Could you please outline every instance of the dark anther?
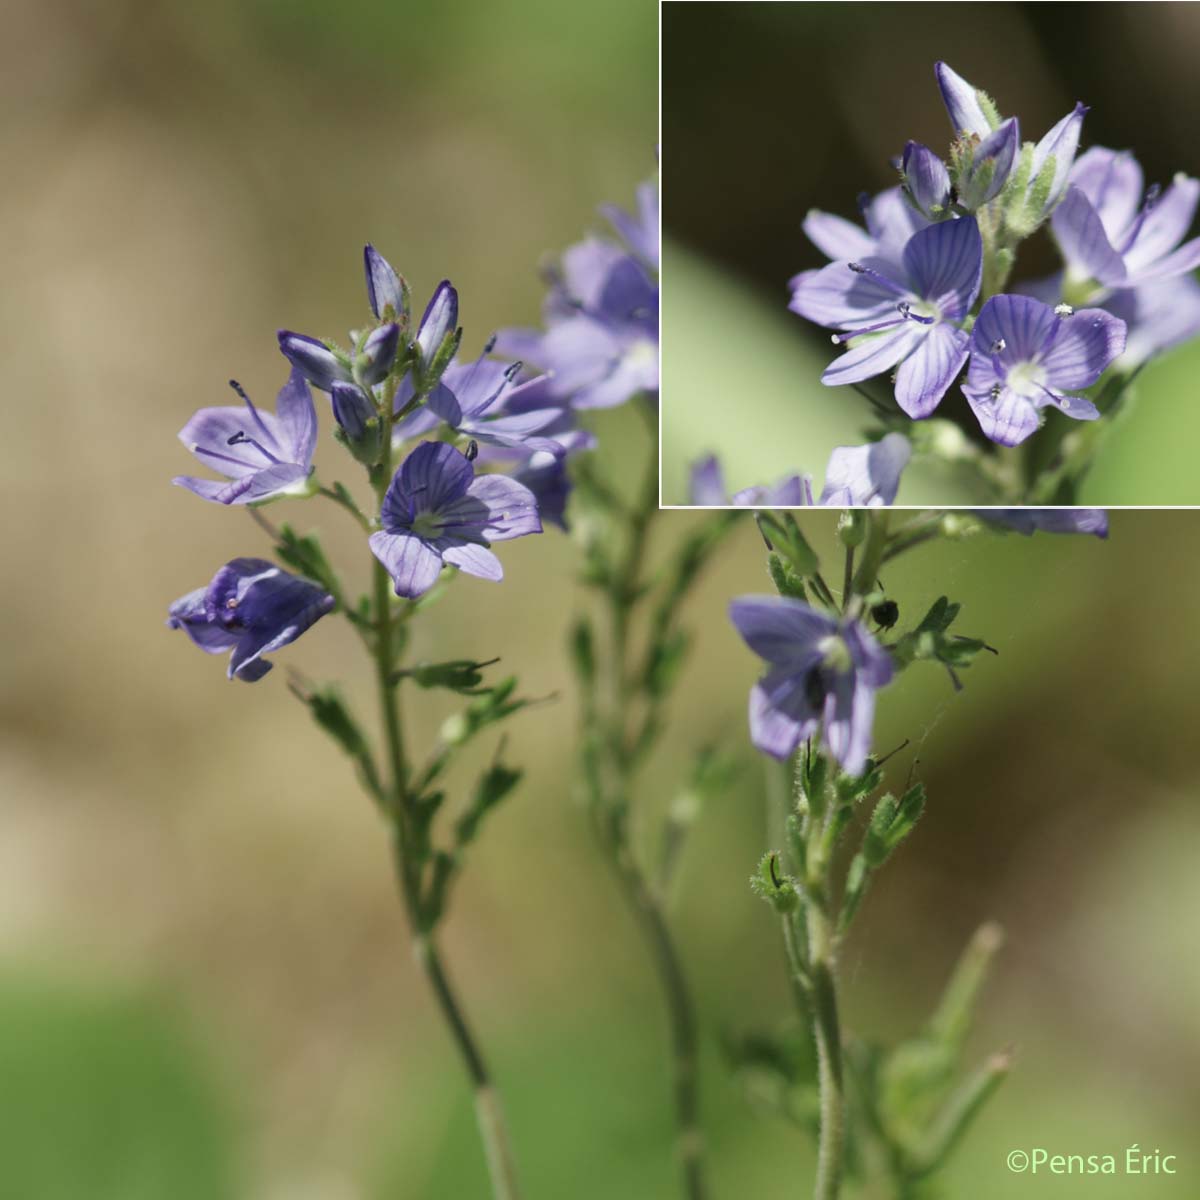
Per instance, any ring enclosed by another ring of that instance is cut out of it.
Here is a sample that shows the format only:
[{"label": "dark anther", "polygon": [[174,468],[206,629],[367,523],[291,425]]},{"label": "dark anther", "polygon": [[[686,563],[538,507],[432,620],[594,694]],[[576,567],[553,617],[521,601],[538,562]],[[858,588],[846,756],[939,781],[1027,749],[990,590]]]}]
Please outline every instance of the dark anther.
[{"label": "dark anther", "polygon": [[469,462],[473,461],[477,458],[479,450],[478,444],[475,439],[471,439],[468,443],[465,452],[465,457]]},{"label": "dark anther", "polygon": [[249,403],[249,399],[247,394],[242,386],[238,381],[231,379],[228,382],[229,385],[242,400]]},{"label": "dark anther", "polygon": [[1006,340],[1002,337],[995,340],[991,345],[990,350],[992,354],[998,354],[1003,352],[1007,346]]},{"label": "dark anther", "polygon": [[227,445],[232,446],[242,444],[249,441],[244,431],[239,431],[227,438]]},{"label": "dark anther", "polygon": [[485,354],[489,354],[493,352],[497,339],[497,334],[493,333],[487,341],[485,345],[483,353]]},{"label": "dark anther", "polygon": [[504,372],[504,378],[510,382],[519,374],[523,367],[523,362],[518,360],[506,368]]},{"label": "dark anther", "polygon": [[848,267],[852,272],[861,274],[866,273],[867,268],[857,262],[852,261],[848,263]]},{"label": "dark anther", "polygon": [[770,874],[773,886],[778,890],[781,886],[781,881],[778,876],[776,868],[777,860],[777,854],[771,853],[769,861],[769,866]]}]

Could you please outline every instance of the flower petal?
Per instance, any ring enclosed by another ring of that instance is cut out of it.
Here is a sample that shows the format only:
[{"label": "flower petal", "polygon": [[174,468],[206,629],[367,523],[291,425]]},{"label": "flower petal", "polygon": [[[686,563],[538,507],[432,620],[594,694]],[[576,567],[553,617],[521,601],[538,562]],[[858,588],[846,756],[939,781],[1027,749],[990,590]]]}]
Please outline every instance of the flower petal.
[{"label": "flower petal", "polygon": [[955,133],[969,133],[984,138],[993,130],[979,102],[977,89],[940,60],[935,65],[935,74],[942,97]]},{"label": "flower petal", "polygon": [[[389,528],[404,524],[408,518],[410,501],[414,512],[442,511],[466,493],[474,474],[471,464],[461,452],[446,443],[422,442],[404,460],[390,485],[383,507],[384,527]],[[403,514],[400,521],[392,522],[389,513]]]},{"label": "flower petal", "polygon": [[[447,518],[447,532],[451,532],[457,523],[454,519],[456,513],[461,513],[479,538],[490,543],[542,532],[535,496],[529,489],[515,480],[503,475],[489,474],[474,477],[463,500],[442,509]],[[473,506],[471,514],[467,515],[467,505]]]},{"label": "flower petal", "polygon": [[714,507],[723,506],[728,502],[721,465],[716,455],[710,455],[695,462],[690,468],[690,503],[697,506]]},{"label": "flower petal", "polygon": [[[895,313],[897,304],[903,295],[903,289],[888,289],[868,274],[851,270],[848,261],[838,261],[819,269],[802,272],[789,281],[792,293],[789,309],[803,317],[827,328],[846,329],[871,324]],[[875,260],[867,259],[861,265],[872,266]]]},{"label": "flower petal", "polygon": [[730,619],[751,650],[767,661],[782,666],[800,666],[806,669],[817,662],[822,654],[816,644],[837,630],[837,622],[829,616],[796,599],[777,596],[743,596],[732,601],[729,606]]},{"label": "flower petal", "polygon": [[1056,123],[1043,137],[1034,148],[1029,186],[1030,190],[1052,155],[1054,159],[1054,172],[1042,214],[1047,213],[1054,207],[1066,186],[1075,159],[1084,117],[1090,109],[1081,103],[1077,103],[1073,111]]},{"label": "flower petal", "polygon": [[875,240],[859,226],[838,216],[814,209],[806,215],[802,227],[809,240],[831,260],[855,261],[872,255],[875,250]]},{"label": "flower petal", "polygon": [[1082,279],[1093,279],[1112,286],[1123,284],[1126,276],[1125,264],[1113,246],[1105,226],[1090,200],[1079,188],[1072,184],[1055,210],[1051,222],[1054,235],[1071,274]]},{"label": "flower petal", "polygon": [[826,472],[825,484],[819,503],[824,506],[848,507],[890,505],[895,499],[902,471],[911,458],[911,445],[903,435],[891,432],[877,442],[861,446],[835,448],[830,457]]},{"label": "flower petal", "polygon": [[1069,175],[1069,184],[1079,189],[1094,208],[1110,241],[1116,243],[1134,219],[1142,202],[1143,172],[1132,154],[1097,146],[1091,148],[1078,158]]},{"label": "flower petal", "polygon": [[914,350],[900,365],[896,374],[895,394],[897,402],[907,415],[915,419],[927,417],[936,409],[955,378],[966,363],[970,338],[968,334],[950,325],[938,324],[930,329]]},{"label": "flower petal", "polygon": [[1039,426],[1038,409],[1030,400],[1008,388],[1003,388],[998,399],[993,401],[990,391],[976,391],[970,379],[963,391],[985,435],[992,441],[1004,446],[1015,446],[1030,436]]},{"label": "flower petal", "polygon": [[282,456],[288,462],[310,466],[315,448],[318,432],[318,424],[312,395],[302,372],[293,367],[288,379],[278,394],[276,405],[276,415]]},{"label": "flower petal", "polygon": [[491,581],[500,581],[503,577],[503,570],[501,562],[493,552],[481,545],[468,543],[447,547],[442,554],[443,559],[468,574]]},{"label": "flower petal", "polygon": [[763,684],[757,684],[750,690],[748,715],[751,741],[755,748],[779,760],[786,760],[796,749],[800,743],[815,732],[818,724],[818,716],[808,713],[798,719],[787,711],[789,700],[792,707],[797,707],[797,700],[803,700],[802,688],[796,682],[790,691],[772,695]]},{"label": "flower petal", "polygon": [[886,372],[911,353],[927,331],[923,326],[914,327],[910,322],[902,322],[894,328],[878,335],[867,335],[827,367],[820,380],[828,386],[838,386],[864,380]]},{"label": "flower petal", "polygon": [[935,224],[913,235],[903,253],[903,261],[914,291],[923,298],[937,305],[944,318],[956,320],[965,316],[978,294],[982,273],[982,240],[974,217],[965,217]]},{"label": "flower petal", "polygon": [[1057,333],[1041,357],[1041,363],[1047,373],[1047,385],[1055,389],[1066,390],[1090,387],[1124,350],[1126,343],[1126,329],[1124,321],[1100,309],[1079,309],[1068,317],[1061,317]]},{"label": "flower petal", "polygon": [[442,556],[418,536],[406,533],[375,532],[368,539],[371,551],[385,567],[393,581],[396,595],[413,599],[423,594],[435,584],[442,568]]},{"label": "flower petal", "polygon": [[1123,255],[1132,280],[1136,277],[1140,269],[1152,266],[1176,248],[1187,233],[1193,221],[1200,196],[1200,181],[1180,173],[1144,217],[1131,244],[1123,248]]},{"label": "flower petal", "polygon": [[454,332],[458,317],[458,294],[448,280],[443,280],[437,286],[425,310],[420,324],[417,341],[423,360],[427,363],[431,360],[447,336]]}]

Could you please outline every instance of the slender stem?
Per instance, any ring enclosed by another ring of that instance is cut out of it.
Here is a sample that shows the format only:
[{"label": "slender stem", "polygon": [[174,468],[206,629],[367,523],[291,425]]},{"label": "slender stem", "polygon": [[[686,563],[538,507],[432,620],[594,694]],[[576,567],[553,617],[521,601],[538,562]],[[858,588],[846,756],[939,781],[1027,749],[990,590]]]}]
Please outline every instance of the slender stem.
[{"label": "slender stem", "polygon": [[624,551],[607,591],[611,642],[608,667],[607,712],[590,714],[605,725],[604,734],[603,818],[598,822],[607,855],[615,869],[617,880],[641,931],[664,997],[670,1031],[678,1151],[684,1196],[689,1200],[704,1200],[707,1195],[699,1117],[698,1059],[699,1041],[697,1020],[684,970],[665,917],[662,896],[650,882],[631,847],[627,817],[636,756],[628,732],[627,716],[639,688],[630,661],[630,621],[642,587],[642,568],[653,519],[657,516],[657,454],[652,452],[635,505],[626,511],[627,533]]},{"label": "slender stem", "polygon": [[[814,1035],[818,1056],[819,1116],[818,1161],[813,1200],[836,1200],[839,1194],[843,1163],[845,1104],[840,1026],[836,988],[836,915],[832,910],[830,849],[827,831],[836,818],[837,806],[825,803],[825,797],[802,797],[807,812],[805,833],[807,881],[806,892],[807,964]],[[802,777],[797,773],[797,788]]]},{"label": "slender stem", "polygon": [[[429,981],[440,1011],[462,1058],[472,1086],[477,1120],[486,1157],[494,1200],[517,1200],[520,1194],[513,1157],[499,1102],[484,1058],[458,998],[448,978],[422,903],[419,864],[414,860],[410,826],[412,802],[397,687],[393,680],[397,659],[390,581],[386,568],[376,559],[373,568],[376,640],[375,657],[378,693],[385,735],[390,781],[388,811],[391,819],[397,880],[412,935],[414,955]],[[380,504],[391,478],[391,415],[393,386],[385,395],[385,457],[375,473],[376,494]]]}]

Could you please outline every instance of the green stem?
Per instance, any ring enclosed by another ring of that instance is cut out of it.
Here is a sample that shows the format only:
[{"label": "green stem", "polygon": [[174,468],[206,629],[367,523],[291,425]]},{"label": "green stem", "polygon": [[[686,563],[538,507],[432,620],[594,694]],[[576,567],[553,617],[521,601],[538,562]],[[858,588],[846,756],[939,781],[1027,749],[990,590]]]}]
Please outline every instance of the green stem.
[{"label": "green stem", "polygon": [[[518,1200],[519,1192],[514,1161],[499,1102],[484,1058],[458,998],[448,978],[422,904],[419,863],[414,861],[410,828],[412,802],[397,687],[393,680],[397,664],[390,582],[387,570],[378,560],[373,560],[375,623],[376,634],[375,655],[378,694],[383,723],[390,779],[387,809],[391,819],[397,880],[412,935],[414,956],[427,977],[441,1013],[462,1058],[472,1086],[477,1120],[485,1152],[494,1200]],[[391,476],[391,415],[393,386],[385,395],[385,446],[383,462],[374,474],[378,501],[381,505]]]},{"label": "green stem", "polygon": [[664,998],[670,1033],[677,1148],[684,1196],[689,1200],[705,1200],[707,1194],[699,1116],[698,1058],[699,1050],[698,1022],[684,970],[666,919],[661,894],[653,887],[632,849],[627,818],[636,755],[628,733],[628,715],[640,688],[630,661],[630,622],[642,588],[642,569],[652,523],[658,512],[657,453],[649,458],[640,493],[627,513],[627,535],[624,552],[607,590],[611,643],[608,666],[607,713],[591,713],[606,726],[602,740],[605,753],[601,801],[606,812],[599,823],[603,844],[648,950]]}]

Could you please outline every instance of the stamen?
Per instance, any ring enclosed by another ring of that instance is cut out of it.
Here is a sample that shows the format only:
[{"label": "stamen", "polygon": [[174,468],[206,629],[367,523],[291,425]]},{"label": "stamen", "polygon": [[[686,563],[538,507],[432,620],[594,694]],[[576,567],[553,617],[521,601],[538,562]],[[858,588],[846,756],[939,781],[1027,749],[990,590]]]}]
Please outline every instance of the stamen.
[{"label": "stamen", "polygon": [[992,403],[998,403],[1003,391],[1003,387],[999,382],[992,385],[989,394]]},{"label": "stamen", "polygon": [[263,421],[258,411],[246,392],[237,381],[230,379],[229,384],[234,391],[241,397],[266,440],[274,444],[275,438]]},{"label": "stamen", "polygon": [[483,352],[485,355],[493,352],[497,339],[498,335],[497,333],[493,333],[485,344]]},{"label": "stamen", "polygon": [[902,318],[887,321],[874,325],[833,335],[831,339],[834,345],[841,345],[854,338],[861,335],[877,332],[894,327],[902,323]]},{"label": "stamen", "polygon": [[504,372],[504,378],[511,383],[523,368],[523,362],[519,360],[511,364]]},{"label": "stamen", "polygon": [[1000,337],[991,344],[990,351],[993,355],[997,355],[1003,352],[1007,347],[1006,340],[1002,337]]},{"label": "stamen", "polygon": [[1053,311],[1057,317],[1070,317],[1074,315],[1075,311],[1072,306],[1064,302],[1055,306]]},{"label": "stamen", "polygon": [[246,435],[244,431],[239,431],[227,439],[227,445],[233,446],[245,444],[253,447],[261,453],[269,462],[278,464],[282,461],[274,455],[257,440]]},{"label": "stamen", "polygon": [[897,309],[905,320],[912,320],[925,325],[932,325],[936,322],[934,317],[928,317],[919,315],[913,312],[911,304],[907,301],[902,301],[897,305]]},{"label": "stamen", "polygon": [[860,263],[852,261],[847,264],[852,272],[866,276],[881,286],[897,295],[905,298],[908,294],[906,290],[892,280],[871,268],[867,267]]},{"label": "stamen", "polygon": [[464,453],[464,455],[468,462],[472,462],[477,458],[479,451],[478,442],[472,438],[469,441]]}]

